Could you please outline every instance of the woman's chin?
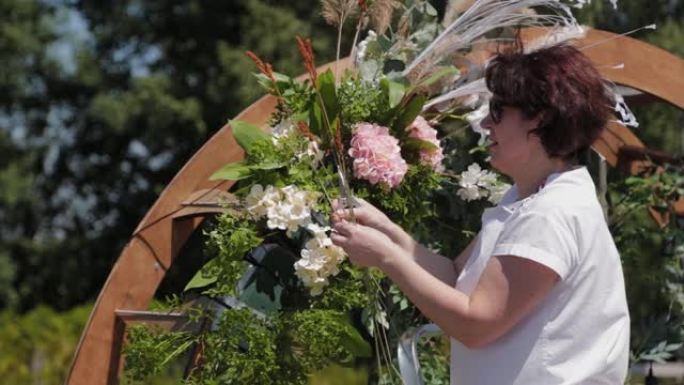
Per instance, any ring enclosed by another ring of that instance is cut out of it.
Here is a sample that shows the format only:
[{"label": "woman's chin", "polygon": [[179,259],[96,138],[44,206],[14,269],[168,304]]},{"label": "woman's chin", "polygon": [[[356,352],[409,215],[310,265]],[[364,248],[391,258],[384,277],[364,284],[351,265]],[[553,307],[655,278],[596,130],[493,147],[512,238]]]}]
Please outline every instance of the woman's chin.
[{"label": "woman's chin", "polygon": [[500,173],[506,174],[503,168],[502,170],[502,166],[499,160],[495,154],[490,153],[489,163],[491,167]]}]

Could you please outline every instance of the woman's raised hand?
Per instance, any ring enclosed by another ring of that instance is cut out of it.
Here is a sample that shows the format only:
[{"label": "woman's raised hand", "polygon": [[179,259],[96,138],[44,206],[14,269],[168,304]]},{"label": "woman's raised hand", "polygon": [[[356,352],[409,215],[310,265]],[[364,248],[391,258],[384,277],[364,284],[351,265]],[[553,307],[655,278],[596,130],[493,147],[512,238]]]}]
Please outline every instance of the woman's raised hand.
[{"label": "woman's raised hand", "polygon": [[[354,198],[356,203],[353,210],[354,214],[354,219],[359,223],[365,226],[371,227],[383,232],[383,229],[387,228],[392,223],[384,213],[363,199],[359,198]],[[344,220],[350,221],[350,210],[344,207],[338,198],[332,202],[333,206],[333,222]]]},{"label": "woman's raised hand", "polygon": [[[354,218],[358,224],[372,228],[384,234],[403,249],[412,250],[412,238],[399,226],[393,222],[380,210],[366,201],[360,198],[354,198],[357,203],[354,208]],[[342,203],[338,200],[333,200],[333,206],[332,223],[334,225],[339,222],[351,220],[349,209],[343,207]]]}]

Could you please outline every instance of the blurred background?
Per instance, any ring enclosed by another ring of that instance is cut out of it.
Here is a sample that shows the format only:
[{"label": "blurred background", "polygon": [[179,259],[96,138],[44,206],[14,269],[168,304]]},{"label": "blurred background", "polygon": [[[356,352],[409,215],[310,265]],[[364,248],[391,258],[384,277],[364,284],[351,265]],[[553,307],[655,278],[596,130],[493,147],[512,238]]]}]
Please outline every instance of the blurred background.
[{"label": "blurred background", "polygon": [[[254,78],[243,75],[254,71],[252,63],[243,53],[249,49],[273,64],[276,71],[294,75],[304,72],[294,42],[295,34],[312,37],[318,65],[334,60],[336,31],[324,23],[317,0],[270,1],[266,0],[129,0],[103,2],[55,0],[0,0],[0,377],[5,384],[61,384],[92,305],[111,268],[133,230],[173,176],[213,133],[262,94]],[[684,2],[679,0],[622,0],[615,11],[609,2],[595,0],[576,14],[582,23],[619,34],[654,22],[658,29],[641,31],[632,36],[684,57]],[[640,296],[635,322],[645,321],[668,305],[659,288],[665,284],[658,268],[665,240],[656,238],[623,244],[622,255],[635,255],[630,303]],[[657,103],[632,108],[642,125],[634,132],[650,147],[680,157],[684,149],[683,111]],[[636,227],[650,230],[648,215]],[[435,7],[442,13],[446,1],[434,1]],[[342,52],[349,52],[351,37],[345,40]]]}]

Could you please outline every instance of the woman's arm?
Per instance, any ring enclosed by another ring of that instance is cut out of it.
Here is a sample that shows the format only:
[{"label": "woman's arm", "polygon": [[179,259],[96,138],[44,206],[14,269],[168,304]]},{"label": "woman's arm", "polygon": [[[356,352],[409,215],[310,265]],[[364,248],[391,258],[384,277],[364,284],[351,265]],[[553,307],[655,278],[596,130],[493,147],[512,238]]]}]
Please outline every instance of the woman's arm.
[{"label": "woman's arm", "polygon": [[448,285],[453,287],[460,273],[468,259],[476,242],[475,237],[460,254],[453,260],[433,252],[416,241],[401,229],[408,241],[403,249],[408,251],[416,263],[443,282]]},{"label": "woman's arm", "polygon": [[345,222],[336,222],[335,227],[336,232],[332,236],[333,242],[345,249],[354,263],[365,266],[376,266],[383,270],[421,311],[447,334],[471,348],[484,346],[492,342],[507,332],[538,305],[552,289],[559,278],[554,271],[538,263],[520,257],[504,256],[491,258],[482,275],[473,293],[468,296],[439,279],[422,266],[394,242],[380,232],[362,225]]}]

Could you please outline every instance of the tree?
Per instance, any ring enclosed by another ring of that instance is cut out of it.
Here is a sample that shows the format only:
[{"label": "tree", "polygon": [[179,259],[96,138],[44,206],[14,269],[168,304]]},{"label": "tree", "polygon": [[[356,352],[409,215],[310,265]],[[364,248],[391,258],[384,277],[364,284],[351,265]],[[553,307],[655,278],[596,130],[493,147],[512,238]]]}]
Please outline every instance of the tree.
[{"label": "tree", "polygon": [[[253,69],[244,52],[247,48],[257,52],[281,71],[301,73],[293,35],[314,36],[320,63],[331,60],[334,50],[333,33],[317,15],[317,8],[304,1],[284,6],[274,1],[121,1],[105,9],[92,2],[3,2],[3,14],[15,28],[2,49],[3,63],[10,63],[2,69],[2,149],[7,142],[16,152],[4,151],[2,156],[10,156],[1,176],[16,187],[0,196],[5,204],[1,210],[0,289],[11,279],[22,310],[43,302],[64,309],[95,296],[132,230],[174,174],[213,132],[258,96],[255,80],[243,76]],[[263,30],[268,19],[269,33]],[[13,134],[20,140],[8,141]]]}]

